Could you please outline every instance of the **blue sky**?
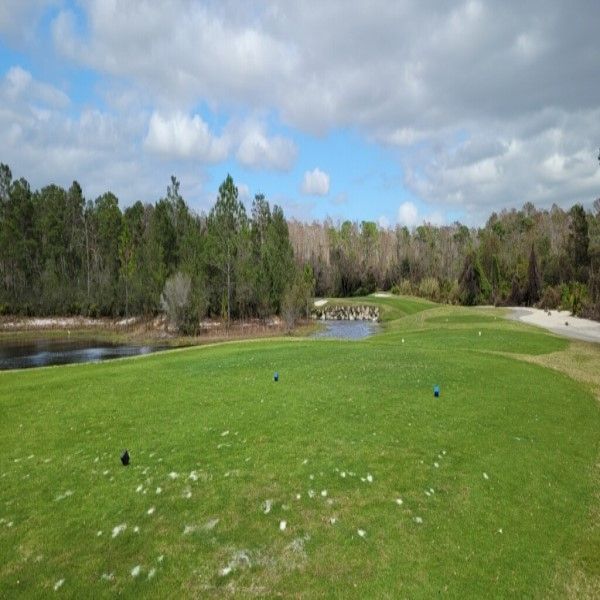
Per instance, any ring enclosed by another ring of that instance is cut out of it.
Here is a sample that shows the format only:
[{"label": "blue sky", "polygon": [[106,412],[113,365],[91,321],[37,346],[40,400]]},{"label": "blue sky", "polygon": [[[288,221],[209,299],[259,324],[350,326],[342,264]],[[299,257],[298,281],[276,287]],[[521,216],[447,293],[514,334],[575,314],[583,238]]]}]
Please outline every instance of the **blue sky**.
[{"label": "blue sky", "polygon": [[137,200],[153,202],[163,195],[172,173],[179,178],[184,199],[197,211],[208,211],[225,176],[230,172],[249,206],[255,193],[264,193],[270,202],[282,205],[286,215],[301,219],[374,220],[385,226],[462,222],[477,226],[493,212],[533,203],[540,207],[590,205],[600,194],[600,175],[597,159],[600,130],[598,66],[600,59],[594,24],[600,16],[600,4],[582,1],[582,10],[573,10],[573,3],[552,0],[528,3],[473,0],[445,2],[403,0],[398,2],[343,0],[300,3],[174,0],[168,4],[127,0],[5,0],[0,8],[0,130],[5,131],[0,159],[37,188],[51,182],[67,186],[77,178],[89,200],[110,189],[125,207]]}]

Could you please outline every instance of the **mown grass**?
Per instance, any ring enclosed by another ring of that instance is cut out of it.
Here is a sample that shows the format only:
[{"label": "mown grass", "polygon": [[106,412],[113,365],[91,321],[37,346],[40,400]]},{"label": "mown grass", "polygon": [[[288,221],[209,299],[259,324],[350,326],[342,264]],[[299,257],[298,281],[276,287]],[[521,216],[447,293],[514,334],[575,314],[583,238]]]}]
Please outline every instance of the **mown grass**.
[{"label": "mown grass", "polygon": [[[363,342],[285,339],[224,344],[113,362],[0,374],[0,597],[46,597],[62,579],[57,594],[69,597],[220,597],[226,595],[315,597],[538,597],[593,594],[600,577],[598,528],[592,525],[598,495],[599,405],[588,386],[557,371],[523,361],[557,357],[571,350],[568,341],[498,318],[493,309],[473,311],[421,304],[417,299],[367,298],[397,317],[387,321],[384,333]],[[125,446],[131,451],[132,465],[122,468],[118,456]],[[576,363],[584,373],[597,362],[582,359]],[[441,385],[441,398],[433,398],[432,385]],[[128,527],[113,538],[112,529],[124,523]]]}]

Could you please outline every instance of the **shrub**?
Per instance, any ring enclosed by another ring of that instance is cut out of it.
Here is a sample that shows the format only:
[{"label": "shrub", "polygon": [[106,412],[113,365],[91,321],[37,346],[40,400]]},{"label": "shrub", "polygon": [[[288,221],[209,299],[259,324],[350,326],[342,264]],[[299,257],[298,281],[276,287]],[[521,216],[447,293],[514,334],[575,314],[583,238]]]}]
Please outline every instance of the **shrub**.
[{"label": "shrub", "polygon": [[561,285],[561,308],[571,311],[574,316],[578,316],[588,301],[587,294],[587,287],[583,284],[575,282],[577,283],[565,284]]},{"label": "shrub", "polygon": [[582,307],[580,312],[580,316],[586,318],[595,320],[600,321],[600,302],[593,303],[589,301],[584,303]]},{"label": "shrub", "polygon": [[428,277],[421,280],[418,290],[420,296],[435,301],[439,300],[440,294],[440,286],[438,280],[434,277]]},{"label": "shrub", "polygon": [[560,286],[548,286],[543,290],[541,298],[538,304],[539,307],[545,310],[558,309],[561,303],[561,290]]},{"label": "shrub", "polygon": [[463,267],[459,281],[461,292],[461,300],[462,304],[467,305],[483,304],[489,300],[491,289],[489,282],[481,266],[477,255],[474,251],[470,251],[465,257]]},{"label": "shrub", "polygon": [[394,284],[391,289],[391,293],[395,295],[413,295],[413,288],[410,280],[406,279],[402,279],[399,283]]},{"label": "shrub", "polygon": [[95,318],[99,317],[100,313],[100,311],[98,305],[94,303],[91,303],[87,308],[87,316],[91,318]]},{"label": "shrub", "polygon": [[441,287],[440,296],[440,300],[449,304],[460,304],[461,300],[461,292],[460,285],[457,279],[451,281],[449,280],[444,281]]},{"label": "shrub", "polygon": [[181,272],[177,272],[176,274],[167,279],[163,293],[161,296],[161,305],[168,317],[171,324],[181,333],[188,335],[196,332],[198,323],[198,318],[193,306],[191,292],[192,284],[190,276]]}]

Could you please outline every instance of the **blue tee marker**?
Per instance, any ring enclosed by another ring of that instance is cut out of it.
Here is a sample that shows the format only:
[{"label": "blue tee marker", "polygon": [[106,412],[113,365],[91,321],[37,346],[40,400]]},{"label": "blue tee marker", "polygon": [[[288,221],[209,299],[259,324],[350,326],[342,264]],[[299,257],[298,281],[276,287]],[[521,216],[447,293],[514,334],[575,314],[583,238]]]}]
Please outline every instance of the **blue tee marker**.
[{"label": "blue tee marker", "polygon": [[439,397],[440,395],[440,389],[438,385],[435,385],[433,389],[434,397]]},{"label": "blue tee marker", "polygon": [[279,373],[277,372],[275,372],[273,378],[276,383],[279,379]]}]

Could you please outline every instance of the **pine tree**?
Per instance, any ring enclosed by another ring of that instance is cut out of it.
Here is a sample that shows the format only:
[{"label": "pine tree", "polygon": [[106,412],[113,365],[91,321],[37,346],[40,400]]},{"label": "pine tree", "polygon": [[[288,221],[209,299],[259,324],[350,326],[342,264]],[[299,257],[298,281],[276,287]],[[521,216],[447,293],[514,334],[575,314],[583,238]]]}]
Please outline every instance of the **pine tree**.
[{"label": "pine tree", "polygon": [[526,300],[529,307],[539,301],[541,293],[541,281],[536,254],[533,243],[532,245],[529,259],[528,272],[528,280],[526,294]]},{"label": "pine tree", "polygon": [[209,251],[210,263],[219,275],[217,285],[222,301],[228,324],[231,320],[231,311],[234,299],[236,265],[242,230],[247,226],[247,216],[244,206],[238,199],[238,191],[231,176],[229,174],[219,188],[219,194],[216,202],[209,215],[208,221]]},{"label": "pine tree", "polygon": [[575,204],[570,211],[571,221],[569,226],[568,247],[569,254],[575,273],[575,278],[579,281],[585,282],[587,279],[588,268],[590,263],[589,250],[589,243],[588,224],[585,211],[580,204]]},{"label": "pine tree", "polygon": [[466,255],[462,272],[459,279],[459,283],[462,303],[465,305],[471,306],[486,300],[489,293],[489,284],[481,267],[474,251],[470,250]]}]

